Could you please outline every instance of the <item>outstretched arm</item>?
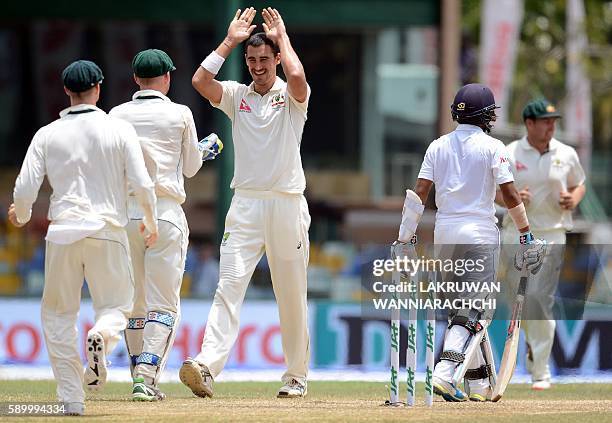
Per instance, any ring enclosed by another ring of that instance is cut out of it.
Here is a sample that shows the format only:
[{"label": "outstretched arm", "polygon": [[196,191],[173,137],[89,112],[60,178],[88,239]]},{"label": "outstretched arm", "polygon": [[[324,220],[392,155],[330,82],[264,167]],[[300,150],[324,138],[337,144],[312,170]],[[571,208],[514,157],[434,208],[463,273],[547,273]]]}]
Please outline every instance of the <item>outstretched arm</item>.
[{"label": "outstretched arm", "polygon": [[307,84],[304,69],[299,59],[290,42],[282,17],[276,9],[268,7],[262,10],[262,15],[264,20],[263,27],[267,37],[277,44],[280,50],[282,68],[287,80],[288,91],[291,96],[300,103],[306,102],[307,94]]},{"label": "outstretched arm", "polygon": [[228,28],[227,35],[215,50],[203,61],[201,66],[197,69],[192,78],[192,85],[200,94],[208,100],[216,104],[221,102],[223,90],[222,85],[214,79],[224,61],[235,47],[245,40],[248,39],[255,27],[252,23],[256,13],[255,8],[249,7],[242,12],[238,9]]}]

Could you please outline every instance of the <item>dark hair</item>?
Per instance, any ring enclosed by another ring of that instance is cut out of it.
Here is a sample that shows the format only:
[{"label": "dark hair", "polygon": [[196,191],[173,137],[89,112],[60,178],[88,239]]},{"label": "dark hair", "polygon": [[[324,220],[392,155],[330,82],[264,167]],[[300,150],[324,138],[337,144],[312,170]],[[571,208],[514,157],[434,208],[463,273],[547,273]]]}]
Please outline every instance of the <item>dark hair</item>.
[{"label": "dark hair", "polygon": [[469,124],[474,125],[479,127],[489,134],[493,126],[491,123],[495,121],[497,117],[495,110],[495,104],[481,111],[477,115],[469,116],[460,116],[455,113],[451,112],[454,120],[461,124]]},{"label": "dark hair", "polygon": [[245,45],[245,55],[248,47],[249,46],[257,47],[265,44],[271,47],[275,55],[280,53],[280,49],[273,41],[268,38],[264,32],[259,32],[250,36]]},{"label": "dark hair", "polygon": [[456,119],[455,120],[460,124],[469,124],[481,127],[484,126],[482,120],[480,116],[476,116],[472,117],[460,117]]}]

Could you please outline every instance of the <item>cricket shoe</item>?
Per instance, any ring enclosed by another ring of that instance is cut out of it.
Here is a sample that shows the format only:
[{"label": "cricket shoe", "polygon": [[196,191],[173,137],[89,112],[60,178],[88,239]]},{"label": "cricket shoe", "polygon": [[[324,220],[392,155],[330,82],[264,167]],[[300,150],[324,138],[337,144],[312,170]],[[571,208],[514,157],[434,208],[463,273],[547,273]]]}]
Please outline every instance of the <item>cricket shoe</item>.
[{"label": "cricket shoe", "polygon": [[80,416],[84,415],[84,410],[85,408],[84,403],[78,402],[64,402],[63,405],[63,414],[67,416]]},{"label": "cricket shoe", "polygon": [[492,397],[492,388],[486,384],[484,387],[480,386],[471,386],[467,385],[465,393],[469,395],[468,396],[469,400],[473,402],[483,402],[490,401]]},{"label": "cricket shoe", "polygon": [[292,398],[305,397],[307,394],[307,386],[306,382],[303,384],[296,380],[292,378],[281,387],[278,392],[277,398]]},{"label": "cricket shoe", "polygon": [[532,386],[532,390],[539,391],[547,390],[551,388],[551,382],[547,380],[541,380],[533,382]]},{"label": "cricket shoe", "polygon": [[492,395],[492,391],[491,388],[488,388],[482,392],[471,390],[469,394],[469,400],[473,402],[485,402],[490,400]]},{"label": "cricket shoe", "polygon": [[150,402],[155,401],[159,401],[165,399],[166,395],[157,388],[156,387],[145,384],[144,378],[140,377],[135,377],[133,380],[133,386],[132,397],[133,401]]},{"label": "cricket shoe", "polygon": [[451,383],[443,380],[436,376],[433,376],[433,383],[434,393],[443,397],[445,401],[450,402],[462,402],[467,400],[467,397],[465,393]]},{"label": "cricket shoe", "polygon": [[198,362],[193,359],[189,358],[184,361],[179,371],[179,376],[182,383],[191,389],[193,393],[197,396],[205,398],[208,397],[213,397],[213,379],[207,366]]},{"label": "cricket shoe", "polygon": [[106,361],[104,339],[99,333],[95,332],[88,336],[86,354],[88,363],[84,373],[84,380],[89,390],[94,391],[100,390],[105,383],[107,378],[107,365]]}]

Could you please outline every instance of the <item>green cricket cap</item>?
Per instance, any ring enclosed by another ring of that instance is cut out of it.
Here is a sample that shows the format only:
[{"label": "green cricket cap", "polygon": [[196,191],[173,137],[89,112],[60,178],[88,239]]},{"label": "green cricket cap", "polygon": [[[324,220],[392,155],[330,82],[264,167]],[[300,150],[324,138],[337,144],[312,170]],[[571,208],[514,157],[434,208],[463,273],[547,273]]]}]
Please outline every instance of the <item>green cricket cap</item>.
[{"label": "green cricket cap", "polygon": [[66,67],[62,73],[62,78],[64,86],[69,90],[76,93],[82,92],[88,90],[96,85],[96,84],[101,83],[104,78],[101,70],[94,62],[86,60],[77,60]]},{"label": "green cricket cap", "polygon": [[528,118],[536,119],[553,117],[557,118],[561,118],[561,114],[557,110],[555,106],[546,99],[539,99],[529,102],[524,108],[522,114],[524,121]]},{"label": "green cricket cap", "polygon": [[173,71],[176,69],[170,57],[164,51],[157,49],[148,49],[138,53],[134,58],[132,62],[132,66],[134,73],[137,77],[148,78],[154,78],[163,75],[169,71]]}]

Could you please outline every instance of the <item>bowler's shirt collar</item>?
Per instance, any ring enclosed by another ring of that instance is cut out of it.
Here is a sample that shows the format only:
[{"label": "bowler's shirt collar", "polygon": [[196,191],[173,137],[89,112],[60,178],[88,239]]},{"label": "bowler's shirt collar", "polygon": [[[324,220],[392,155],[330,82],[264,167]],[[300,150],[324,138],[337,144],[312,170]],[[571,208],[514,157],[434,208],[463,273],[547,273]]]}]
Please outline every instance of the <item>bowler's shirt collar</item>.
[{"label": "bowler's shirt collar", "polygon": [[160,99],[164,101],[171,101],[169,98],[160,92],[156,90],[148,89],[144,89],[146,90],[141,90],[136,92],[131,99],[136,100],[140,99],[141,100],[156,99],[156,98]]},{"label": "bowler's shirt collar", "polygon": [[74,114],[80,114],[97,111],[105,113],[103,111],[94,105],[86,104],[80,104],[73,106],[71,106],[59,112],[60,118],[67,116],[65,115]]}]

